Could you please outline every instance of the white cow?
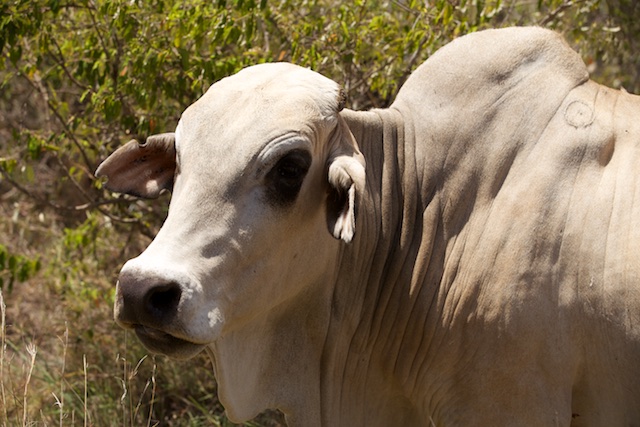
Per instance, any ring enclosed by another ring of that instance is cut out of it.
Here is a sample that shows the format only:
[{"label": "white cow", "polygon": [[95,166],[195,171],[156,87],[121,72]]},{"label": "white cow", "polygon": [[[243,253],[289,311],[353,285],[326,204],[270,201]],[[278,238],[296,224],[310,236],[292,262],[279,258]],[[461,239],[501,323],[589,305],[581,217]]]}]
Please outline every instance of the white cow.
[{"label": "white cow", "polygon": [[343,98],[338,84],[309,70],[289,64],[262,64],[220,81],[184,112],[175,133],[149,137],[143,146],[134,141],[120,148],[101,165],[96,175],[108,177],[107,189],[154,198],[163,189],[173,189],[167,221],[146,251],[124,265],[117,285],[116,322],[135,331],[150,351],[186,359],[207,348],[213,360],[221,399],[231,420],[246,421],[268,407],[282,410],[290,426],[617,426],[640,425],[640,98],[590,82],[584,63],[556,34],[536,27],[486,31],[459,38],[435,54],[408,79],[391,108],[360,112],[342,109]]}]

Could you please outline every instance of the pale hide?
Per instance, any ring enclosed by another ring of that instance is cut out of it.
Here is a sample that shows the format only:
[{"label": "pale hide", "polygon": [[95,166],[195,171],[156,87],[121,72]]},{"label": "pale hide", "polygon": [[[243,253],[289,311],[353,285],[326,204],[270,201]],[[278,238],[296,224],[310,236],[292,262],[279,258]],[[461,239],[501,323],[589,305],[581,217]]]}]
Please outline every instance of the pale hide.
[{"label": "pale hide", "polygon": [[[232,421],[248,420],[268,407],[283,410],[289,426],[605,426],[640,425],[640,98],[590,82],[584,63],[557,34],[536,27],[485,31],[459,38],[436,53],[409,77],[390,108],[365,112],[341,110],[340,86],[314,72],[287,64],[258,64],[219,82],[184,112],[175,134],[175,149],[165,143],[171,134],[117,151],[98,169],[111,189],[155,197],[162,188],[173,190],[168,219],[147,251],[122,267],[114,316],[123,327],[133,328],[149,350],[185,359],[206,348],[213,358],[221,399]],[[119,179],[125,169],[131,178]]]}]

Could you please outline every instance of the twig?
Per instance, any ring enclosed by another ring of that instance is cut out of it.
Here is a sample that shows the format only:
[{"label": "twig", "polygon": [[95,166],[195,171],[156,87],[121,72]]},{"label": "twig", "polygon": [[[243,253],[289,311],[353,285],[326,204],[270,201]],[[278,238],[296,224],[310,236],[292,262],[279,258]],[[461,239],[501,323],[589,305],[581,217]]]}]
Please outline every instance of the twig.
[{"label": "twig", "polygon": [[61,373],[60,396],[59,404],[60,414],[59,419],[59,423],[60,427],[63,427],[64,411],[64,382],[65,384],[64,378],[66,366],[66,359],[68,344],[69,332],[67,323],[65,320],[64,346],[63,347],[63,357]]},{"label": "twig", "polygon": [[63,127],[66,134],[71,140],[74,144],[80,153],[88,169],[93,169],[93,164],[89,159],[82,145],[78,140],[75,135],[69,127],[68,123],[64,119],[61,115],[57,109],[49,99],[47,102],[47,104],[50,109]]},{"label": "twig", "polygon": [[69,180],[84,198],[91,203],[95,201],[92,198],[80,185],[77,181],[71,174],[69,170],[63,162],[60,156],[55,156],[57,162]]},{"label": "twig", "polygon": [[[405,71],[402,76],[397,85],[398,88],[402,87],[402,86],[409,76],[413,70],[415,63],[423,49],[429,39],[430,35],[427,33],[420,41],[416,49],[412,54],[405,68]],[[422,14],[421,13],[416,19],[412,27],[412,32],[422,18]]]},{"label": "twig", "polygon": [[405,12],[410,13],[416,15],[421,15],[421,12],[415,10],[400,2],[401,1],[394,0],[392,3],[403,10]]},{"label": "twig", "polygon": [[27,426],[28,405],[27,400],[28,390],[28,386],[30,382],[32,374],[35,364],[35,360],[37,352],[37,349],[34,343],[29,343],[26,347],[27,352],[31,357],[28,371],[24,387],[23,396],[23,426]]},{"label": "twig", "polygon": [[156,378],[157,364],[155,358],[155,356],[152,357],[153,363],[153,367],[151,379],[152,383],[151,400],[150,400],[148,420],[147,423],[147,427],[150,427],[153,413],[153,407],[155,398],[156,390]]},{"label": "twig", "polygon": [[79,82],[68,69],[65,63],[63,54],[61,48],[54,37],[51,37],[51,41],[56,48],[58,55],[49,49],[48,50],[51,54],[56,62],[62,69],[66,75],[70,80],[72,82],[79,87],[84,90],[90,89],[90,87]]},{"label": "twig", "polygon": [[58,121],[63,127],[65,133],[70,139],[79,151],[85,163],[87,168],[92,169],[92,164],[89,160],[84,150],[84,149],[71,130],[68,124],[51,101],[46,92],[42,92],[45,88],[40,88],[37,82],[32,81],[25,73],[20,73],[20,75],[26,81],[35,89],[41,92],[42,95],[48,108],[54,115]]},{"label": "twig", "polygon": [[574,2],[573,0],[565,0],[562,4],[552,11],[544,18],[539,22],[539,26],[544,26],[553,20],[558,15],[565,10],[573,6],[574,4],[583,2],[585,0],[578,0]]},{"label": "twig", "polygon": [[[0,167],[0,173],[4,179],[10,183],[15,188],[22,193],[36,201],[36,202],[50,207],[57,210],[70,211],[83,211],[107,205],[123,203],[131,203],[131,200],[121,198],[96,201],[74,206],[62,206],[40,197],[32,193],[16,181],[8,174],[4,168]],[[137,219],[119,218],[121,217],[110,216],[110,218],[118,222],[129,223],[139,222]]]},{"label": "twig", "polygon": [[101,31],[99,30],[97,22],[93,13],[92,8],[97,8],[94,2],[92,2],[92,7],[87,7],[87,11],[91,19],[92,25],[95,30],[103,50],[108,62],[110,62],[110,55],[103,37]]},{"label": "twig", "polygon": [[[138,417],[139,409],[141,408],[144,396],[151,382],[152,381],[148,380],[147,381],[144,388],[140,394],[137,405],[132,410],[132,424]],[[149,355],[144,355],[139,361],[135,367],[130,373],[128,379],[128,383],[136,376],[141,365],[146,359]]]},{"label": "twig", "polygon": [[89,418],[88,411],[87,406],[88,408],[87,400],[88,402],[88,388],[87,367],[88,367],[86,358],[86,354],[83,354],[83,359],[84,381],[84,427],[88,427]]},{"label": "twig", "polygon": [[1,289],[0,289],[0,388],[2,401],[3,415],[3,425],[8,426],[8,416],[5,389],[4,363],[6,344],[6,307]]}]

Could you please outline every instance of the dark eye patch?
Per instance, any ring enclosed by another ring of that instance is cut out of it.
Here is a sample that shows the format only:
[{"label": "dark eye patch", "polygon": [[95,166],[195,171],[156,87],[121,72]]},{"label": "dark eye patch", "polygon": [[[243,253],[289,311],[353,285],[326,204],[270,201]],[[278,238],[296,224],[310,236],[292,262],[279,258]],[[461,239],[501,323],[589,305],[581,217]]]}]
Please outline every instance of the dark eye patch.
[{"label": "dark eye patch", "polygon": [[268,173],[266,176],[266,183],[268,191],[268,199],[274,204],[284,206],[291,204],[296,198],[299,192],[305,177],[311,165],[312,160],[311,155],[307,150],[292,150],[281,157]]}]

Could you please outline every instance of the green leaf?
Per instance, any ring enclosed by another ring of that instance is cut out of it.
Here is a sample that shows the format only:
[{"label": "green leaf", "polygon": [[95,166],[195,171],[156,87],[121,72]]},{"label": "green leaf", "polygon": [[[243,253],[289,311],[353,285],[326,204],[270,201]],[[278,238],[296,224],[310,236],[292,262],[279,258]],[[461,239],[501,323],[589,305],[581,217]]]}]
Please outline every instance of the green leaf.
[{"label": "green leaf", "polygon": [[53,13],[55,15],[59,12],[60,8],[60,0],[49,0],[49,7],[50,9]]},{"label": "green leaf", "polygon": [[22,56],[22,48],[20,45],[16,45],[11,48],[9,52],[9,58],[15,67]]},{"label": "green leaf", "polygon": [[43,149],[44,142],[39,138],[32,134],[29,134],[27,141],[27,148],[29,155],[32,160],[36,160],[39,159],[42,153]]},{"label": "green leaf", "polygon": [[30,276],[32,274],[32,270],[30,268],[30,264],[27,262],[23,262],[20,266],[17,272],[16,277],[18,281],[23,282],[27,280]]},{"label": "green leaf", "polygon": [[25,180],[29,183],[33,183],[35,180],[35,173],[32,165],[28,164],[29,165],[23,165],[22,169],[22,173]]},{"label": "green leaf", "polygon": [[14,159],[8,159],[0,158],[0,168],[4,169],[8,174],[12,174],[15,169],[17,165],[17,161]]}]

